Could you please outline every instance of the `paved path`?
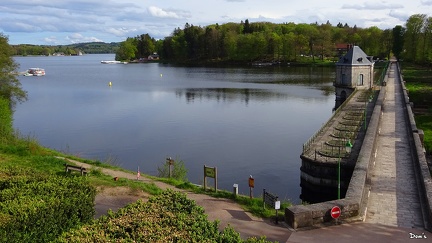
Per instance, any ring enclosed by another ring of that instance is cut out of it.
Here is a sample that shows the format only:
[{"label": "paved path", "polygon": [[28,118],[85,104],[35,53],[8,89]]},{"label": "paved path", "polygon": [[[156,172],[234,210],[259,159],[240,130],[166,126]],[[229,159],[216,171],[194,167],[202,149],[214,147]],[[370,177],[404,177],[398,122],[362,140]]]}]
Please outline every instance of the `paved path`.
[{"label": "paved path", "polygon": [[368,203],[366,222],[373,223],[411,228],[424,228],[423,221],[413,165],[408,138],[408,133],[405,122],[404,109],[404,101],[401,96],[401,80],[397,69],[396,64],[392,64],[390,70],[386,88],[386,93],[383,112],[380,127],[380,133],[378,137],[378,146],[376,158],[376,163],[373,169],[370,195]]}]

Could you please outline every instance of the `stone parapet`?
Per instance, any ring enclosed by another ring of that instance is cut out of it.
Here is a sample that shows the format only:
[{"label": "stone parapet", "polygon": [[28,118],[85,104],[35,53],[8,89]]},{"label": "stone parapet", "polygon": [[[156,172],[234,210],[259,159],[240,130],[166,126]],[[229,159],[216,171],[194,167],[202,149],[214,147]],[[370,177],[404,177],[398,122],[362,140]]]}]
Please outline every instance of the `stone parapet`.
[{"label": "stone parapet", "polygon": [[[414,114],[412,110],[412,104],[410,103],[408,93],[406,89],[404,81],[401,75],[400,78],[402,85],[402,94],[405,101],[406,108],[405,111],[406,121],[408,121],[407,127],[410,134],[412,134],[411,144],[411,148],[414,161],[414,168],[416,175],[418,187],[419,189],[420,201],[422,205],[422,211],[424,223],[426,229],[432,232],[432,181],[431,172],[426,159],[425,151],[422,140],[422,136],[424,136],[423,131],[418,129],[415,122]],[[399,63],[397,67],[399,70]]]}]

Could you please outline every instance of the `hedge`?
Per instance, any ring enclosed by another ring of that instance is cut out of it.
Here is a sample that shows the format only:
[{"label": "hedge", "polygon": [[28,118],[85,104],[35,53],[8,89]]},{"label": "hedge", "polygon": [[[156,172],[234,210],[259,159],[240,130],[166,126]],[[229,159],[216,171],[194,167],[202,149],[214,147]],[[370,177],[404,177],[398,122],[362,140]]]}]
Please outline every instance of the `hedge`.
[{"label": "hedge", "polygon": [[3,169],[0,169],[0,242],[49,242],[54,240],[65,231],[91,221],[94,216],[94,201],[96,194],[95,188],[89,184],[85,177],[66,177],[54,175],[41,174],[33,169],[15,168]]}]

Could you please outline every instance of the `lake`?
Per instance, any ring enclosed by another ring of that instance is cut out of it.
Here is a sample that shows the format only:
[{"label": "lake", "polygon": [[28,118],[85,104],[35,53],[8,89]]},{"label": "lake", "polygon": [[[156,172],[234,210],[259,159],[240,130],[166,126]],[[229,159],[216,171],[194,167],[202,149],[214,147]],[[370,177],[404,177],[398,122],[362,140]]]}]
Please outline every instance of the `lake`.
[{"label": "lake", "polygon": [[[100,60],[114,60],[114,55],[110,54],[81,56],[15,57],[20,66],[20,71],[35,67],[45,68],[46,76],[38,77],[19,76],[23,87],[28,93],[28,101],[17,105],[14,114],[14,126],[22,135],[34,137],[44,146],[81,157],[109,162],[135,172],[139,166],[141,173],[157,175],[157,168],[161,167],[167,157],[178,158],[184,161],[188,174],[188,178],[192,183],[203,184],[203,165],[218,167],[218,188],[231,191],[234,183],[239,185],[239,193],[249,195],[248,179],[251,174],[255,180],[254,196],[262,196],[262,189],[278,195],[280,200],[290,200],[296,203],[300,202],[300,173],[302,144],[321,127],[331,115],[335,102],[333,83],[335,76],[335,67],[292,67],[288,66],[219,68],[213,67],[184,67],[158,63],[124,64],[101,64]],[[208,179],[207,183],[213,186],[213,179]]]}]

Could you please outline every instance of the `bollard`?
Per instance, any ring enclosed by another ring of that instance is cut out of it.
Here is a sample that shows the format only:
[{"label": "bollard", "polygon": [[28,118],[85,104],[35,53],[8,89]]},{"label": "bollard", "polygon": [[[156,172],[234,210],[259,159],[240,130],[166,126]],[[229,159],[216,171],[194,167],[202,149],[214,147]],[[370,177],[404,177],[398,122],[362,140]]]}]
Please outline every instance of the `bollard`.
[{"label": "bollard", "polygon": [[233,184],[233,196],[236,197],[237,197],[238,193],[238,184]]}]

